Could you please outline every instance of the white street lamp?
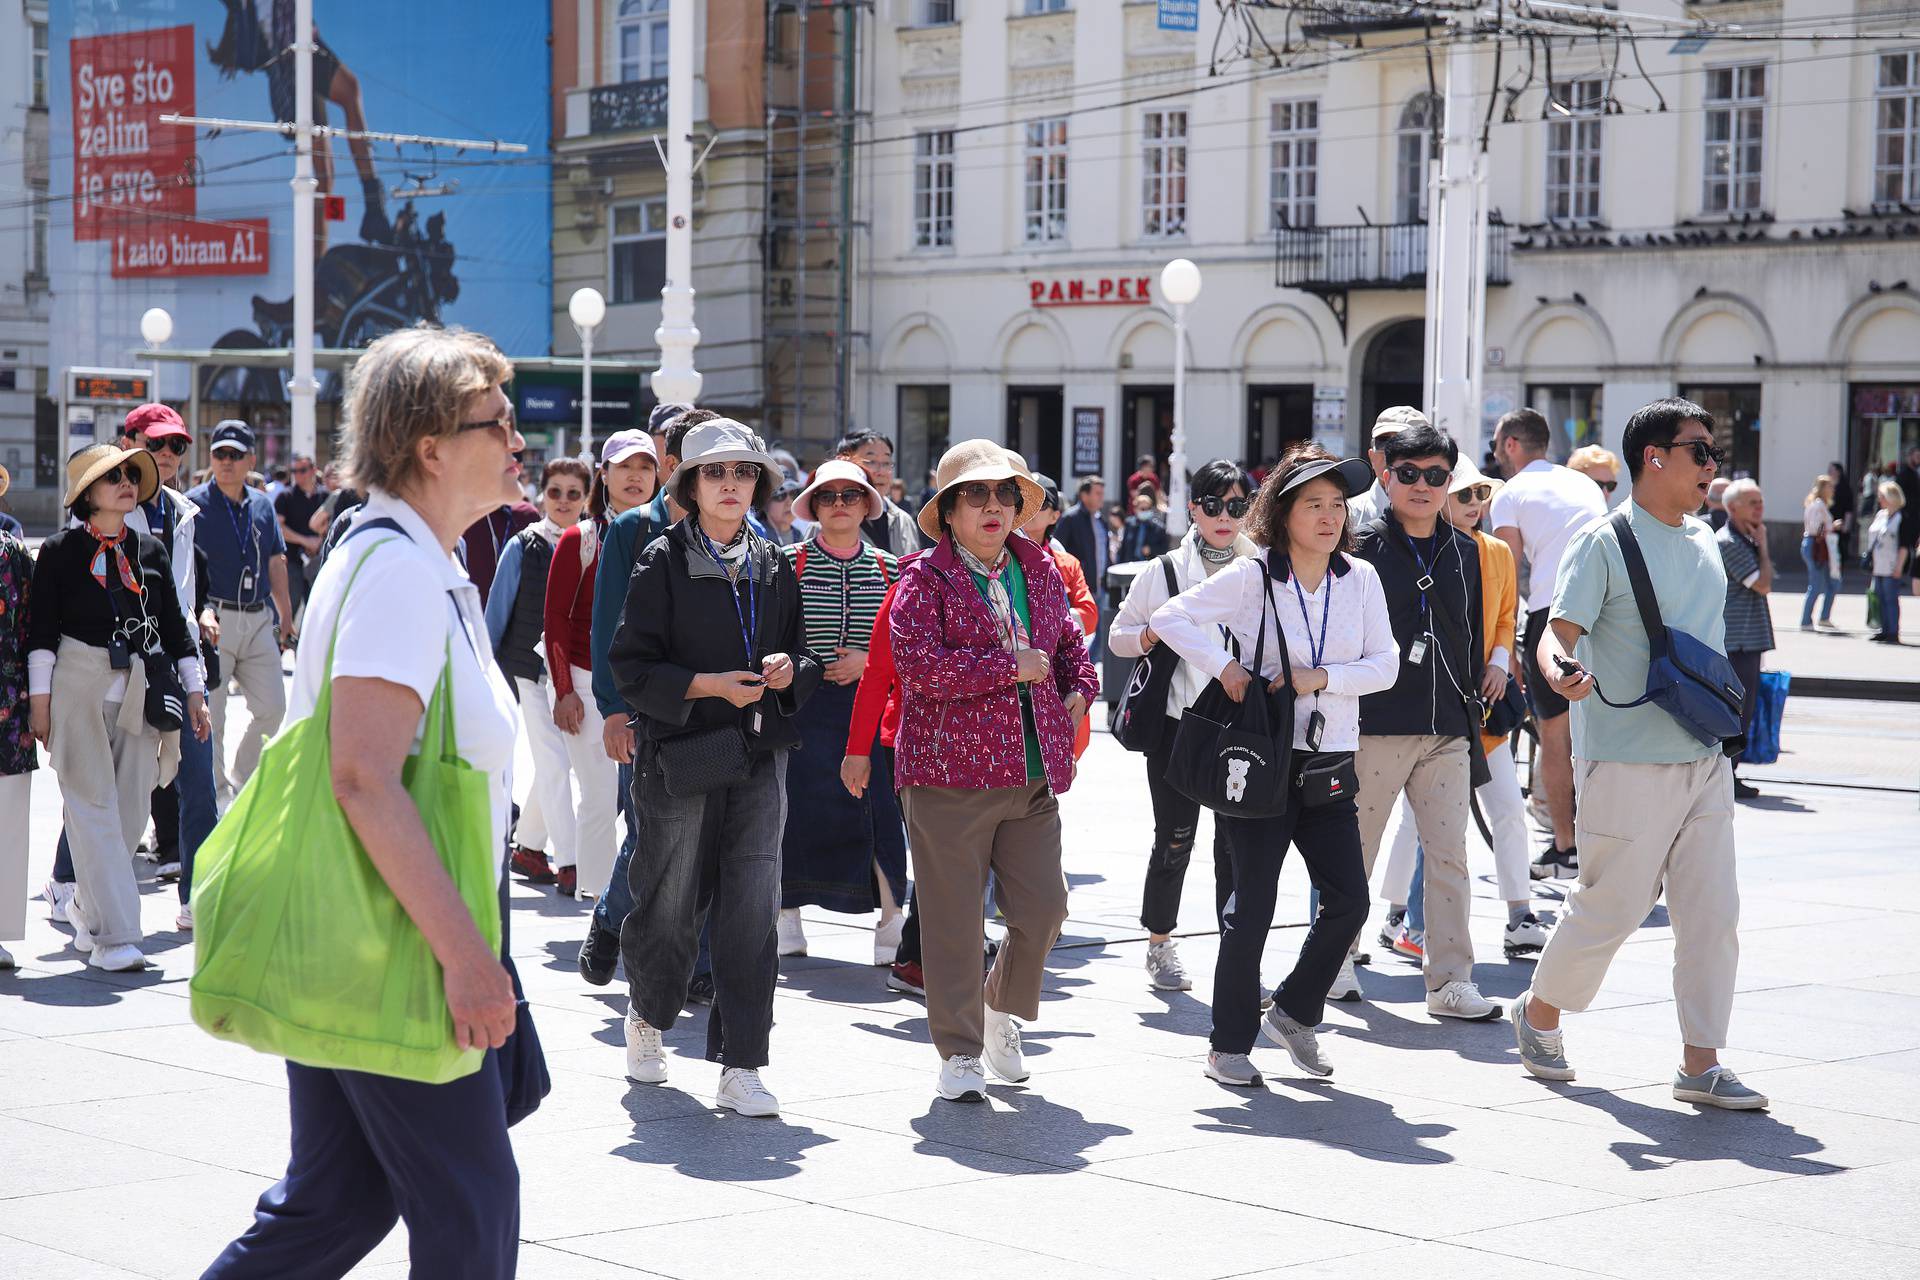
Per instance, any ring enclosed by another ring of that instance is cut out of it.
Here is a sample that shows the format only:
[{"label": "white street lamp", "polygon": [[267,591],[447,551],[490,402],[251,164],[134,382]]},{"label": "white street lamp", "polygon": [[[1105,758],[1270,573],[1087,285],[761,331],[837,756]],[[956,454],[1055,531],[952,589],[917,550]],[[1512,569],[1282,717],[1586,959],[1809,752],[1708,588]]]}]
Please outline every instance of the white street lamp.
[{"label": "white street lamp", "polygon": [[[160,307],[153,307],[144,312],[139,323],[141,335],[149,348],[157,348],[164,345],[173,334],[173,320],[168,311]],[[160,400],[159,385],[159,372],[157,362],[151,372],[150,393],[149,400],[156,401]]]},{"label": "white street lamp", "polygon": [[1175,258],[1163,268],[1160,279],[1162,298],[1172,307],[1175,332],[1175,388],[1174,421],[1169,459],[1168,512],[1168,533],[1178,536],[1186,530],[1188,494],[1185,419],[1185,310],[1201,293],[1202,279],[1198,267],[1186,258]]},{"label": "white street lamp", "polygon": [[[601,292],[591,287],[583,287],[572,293],[567,311],[581,339],[583,363],[582,377],[581,456],[591,462],[592,440],[592,392],[591,369],[593,331],[605,320],[606,304]],[[555,455],[565,456],[563,429]]]}]

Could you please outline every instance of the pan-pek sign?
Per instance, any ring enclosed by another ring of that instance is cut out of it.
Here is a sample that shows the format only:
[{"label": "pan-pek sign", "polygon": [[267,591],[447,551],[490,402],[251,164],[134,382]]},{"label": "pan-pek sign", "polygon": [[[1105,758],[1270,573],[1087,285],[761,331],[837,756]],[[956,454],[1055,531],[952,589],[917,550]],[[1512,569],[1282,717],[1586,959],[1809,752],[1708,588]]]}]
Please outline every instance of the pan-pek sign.
[{"label": "pan-pek sign", "polygon": [[1151,275],[1122,275],[1085,278],[1078,277],[1052,280],[1033,279],[1028,281],[1030,305],[1036,308],[1115,305],[1135,306],[1152,304]]}]

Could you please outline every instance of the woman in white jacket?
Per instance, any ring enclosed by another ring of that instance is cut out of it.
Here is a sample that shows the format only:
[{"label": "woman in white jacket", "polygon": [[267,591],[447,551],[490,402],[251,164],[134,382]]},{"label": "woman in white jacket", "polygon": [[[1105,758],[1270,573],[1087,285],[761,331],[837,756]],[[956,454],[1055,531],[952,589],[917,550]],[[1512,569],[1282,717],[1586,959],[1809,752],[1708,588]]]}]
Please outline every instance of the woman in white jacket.
[{"label": "woman in white jacket", "polygon": [[[1177,546],[1139,574],[1110,627],[1107,646],[1116,657],[1141,658],[1160,641],[1150,623],[1153,612],[1175,595],[1200,584],[1237,559],[1259,551],[1242,532],[1254,487],[1249,476],[1234,461],[1214,460],[1193,473],[1189,486],[1189,531]],[[1200,806],[1165,782],[1174,726],[1211,678],[1182,660],[1171,678],[1166,701],[1167,726],[1157,749],[1147,755],[1147,775],[1155,828],[1143,895],[1141,925],[1151,935],[1145,963],[1153,989],[1186,991],[1192,987],[1172,939],[1194,843]],[[1216,924],[1232,891],[1231,863],[1223,833],[1216,823],[1214,838]],[[1221,653],[1227,652],[1224,639],[1215,638]],[[1169,591],[1169,570],[1177,587]]]},{"label": "woman in white jacket", "polygon": [[[1267,549],[1263,558],[1244,557],[1155,610],[1150,622],[1163,641],[1240,702],[1257,679],[1272,689],[1284,675],[1279,644],[1265,645],[1261,670],[1251,673],[1220,646],[1221,628],[1230,632],[1241,655],[1257,653],[1260,631],[1279,626],[1291,659],[1294,711],[1292,796],[1282,815],[1256,819],[1218,815],[1232,856],[1233,889],[1224,916],[1215,980],[1208,1076],[1225,1084],[1259,1088],[1263,1078],[1248,1058],[1257,1033],[1286,1049],[1298,1068],[1316,1077],[1332,1074],[1317,1045],[1315,1029],[1351,939],[1367,916],[1367,890],[1354,797],[1348,794],[1309,806],[1296,773],[1311,755],[1321,767],[1358,748],[1360,697],[1393,687],[1400,657],[1377,572],[1367,562],[1351,557],[1345,500],[1372,482],[1365,462],[1338,460],[1313,444],[1301,444],[1284,457],[1262,488],[1247,522],[1247,536]],[[1259,965],[1274,911],[1278,877],[1289,845],[1299,851],[1322,903],[1291,972],[1272,994],[1272,1008],[1262,1017]]]}]

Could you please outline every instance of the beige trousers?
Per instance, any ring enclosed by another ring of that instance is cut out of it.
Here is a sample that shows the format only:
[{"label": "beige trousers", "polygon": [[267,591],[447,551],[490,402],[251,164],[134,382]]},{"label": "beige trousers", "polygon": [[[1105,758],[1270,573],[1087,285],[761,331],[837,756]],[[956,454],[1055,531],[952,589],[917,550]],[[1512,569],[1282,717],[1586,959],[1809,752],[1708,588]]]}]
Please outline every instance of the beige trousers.
[{"label": "beige trousers", "polygon": [[148,819],[151,792],[159,776],[162,735],[144,722],[145,669],[139,661],[133,662],[123,702],[102,701],[114,675],[106,650],[63,636],[57,652],[51,687],[49,754],[60,783],[66,829],[74,862],[77,898],[100,946],[139,942],[142,935],[137,883],[132,863],[133,852]]},{"label": "beige trousers", "polygon": [[[274,618],[271,608],[250,612],[219,608],[220,634],[218,649],[222,678],[209,694],[216,789],[224,806],[255,770],[265,740],[280,727],[286,708],[286,688]],[[238,746],[231,772],[227,765],[225,731],[229,681],[238,685],[252,719]]]},{"label": "beige trousers", "polygon": [[1673,990],[1681,1032],[1686,1045],[1714,1049],[1726,1047],[1738,958],[1739,899],[1734,851],[1732,778],[1729,760],[1720,753],[1686,764],[1635,764],[1599,761],[1576,761],[1579,878],[1563,917],[1537,964],[1532,989],[1545,1001],[1566,1011],[1584,1011],[1596,995],[1617,949],[1642,925],[1664,890],[1674,939]]},{"label": "beige trousers", "polygon": [[0,943],[24,938],[27,900],[28,854],[32,772],[0,776]]},{"label": "beige trousers", "polygon": [[[913,786],[902,789],[921,924],[922,956],[931,1037],[941,1057],[982,1054],[985,1005],[1026,1020],[1037,1018],[1047,956],[1067,915],[1067,888],[1061,864],[1061,823],[1058,803],[1043,781],[1021,786],[980,790]],[[982,906],[989,870],[993,872],[997,902],[1008,931],[990,974],[982,981]]]},{"label": "beige trousers", "polygon": [[1469,932],[1470,881],[1467,861],[1466,830],[1471,792],[1468,744],[1464,738],[1429,735],[1361,735],[1356,760],[1359,790],[1359,822],[1364,867],[1369,880],[1389,821],[1403,792],[1412,808],[1415,827],[1426,857],[1423,902],[1426,924],[1423,966],[1427,988],[1435,991],[1449,981],[1472,981],[1473,952]]}]

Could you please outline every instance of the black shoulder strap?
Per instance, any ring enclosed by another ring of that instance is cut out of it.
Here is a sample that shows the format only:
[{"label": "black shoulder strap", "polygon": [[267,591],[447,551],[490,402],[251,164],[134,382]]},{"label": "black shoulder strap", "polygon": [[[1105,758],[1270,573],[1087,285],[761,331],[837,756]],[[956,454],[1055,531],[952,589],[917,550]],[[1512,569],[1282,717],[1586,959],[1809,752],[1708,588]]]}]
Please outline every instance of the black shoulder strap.
[{"label": "black shoulder strap", "polygon": [[1180,594],[1177,574],[1172,562],[1172,553],[1168,552],[1159,557],[1161,566],[1165,579],[1170,599]]},{"label": "black shoulder strap", "polygon": [[1655,660],[1664,656],[1667,650],[1667,630],[1663,622],[1642,552],[1633,533],[1627,511],[1623,507],[1609,518],[1616,534],[1635,600],[1649,639],[1649,658]]},{"label": "black shoulder strap", "polygon": [[1263,581],[1263,598],[1252,674],[1257,681],[1263,679],[1262,672],[1265,622],[1268,612],[1272,614],[1282,662],[1282,676],[1290,687],[1293,673],[1291,666],[1289,649],[1273,598],[1273,582],[1268,557],[1261,555],[1258,559]]},{"label": "black shoulder strap", "polygon": [[412,542],[411,536],[399,522],[389,517],[379,517],[371,520],[354,522],[342,539],[343,542],[358,536],[367,530],[382,529],[398,533]]}]

